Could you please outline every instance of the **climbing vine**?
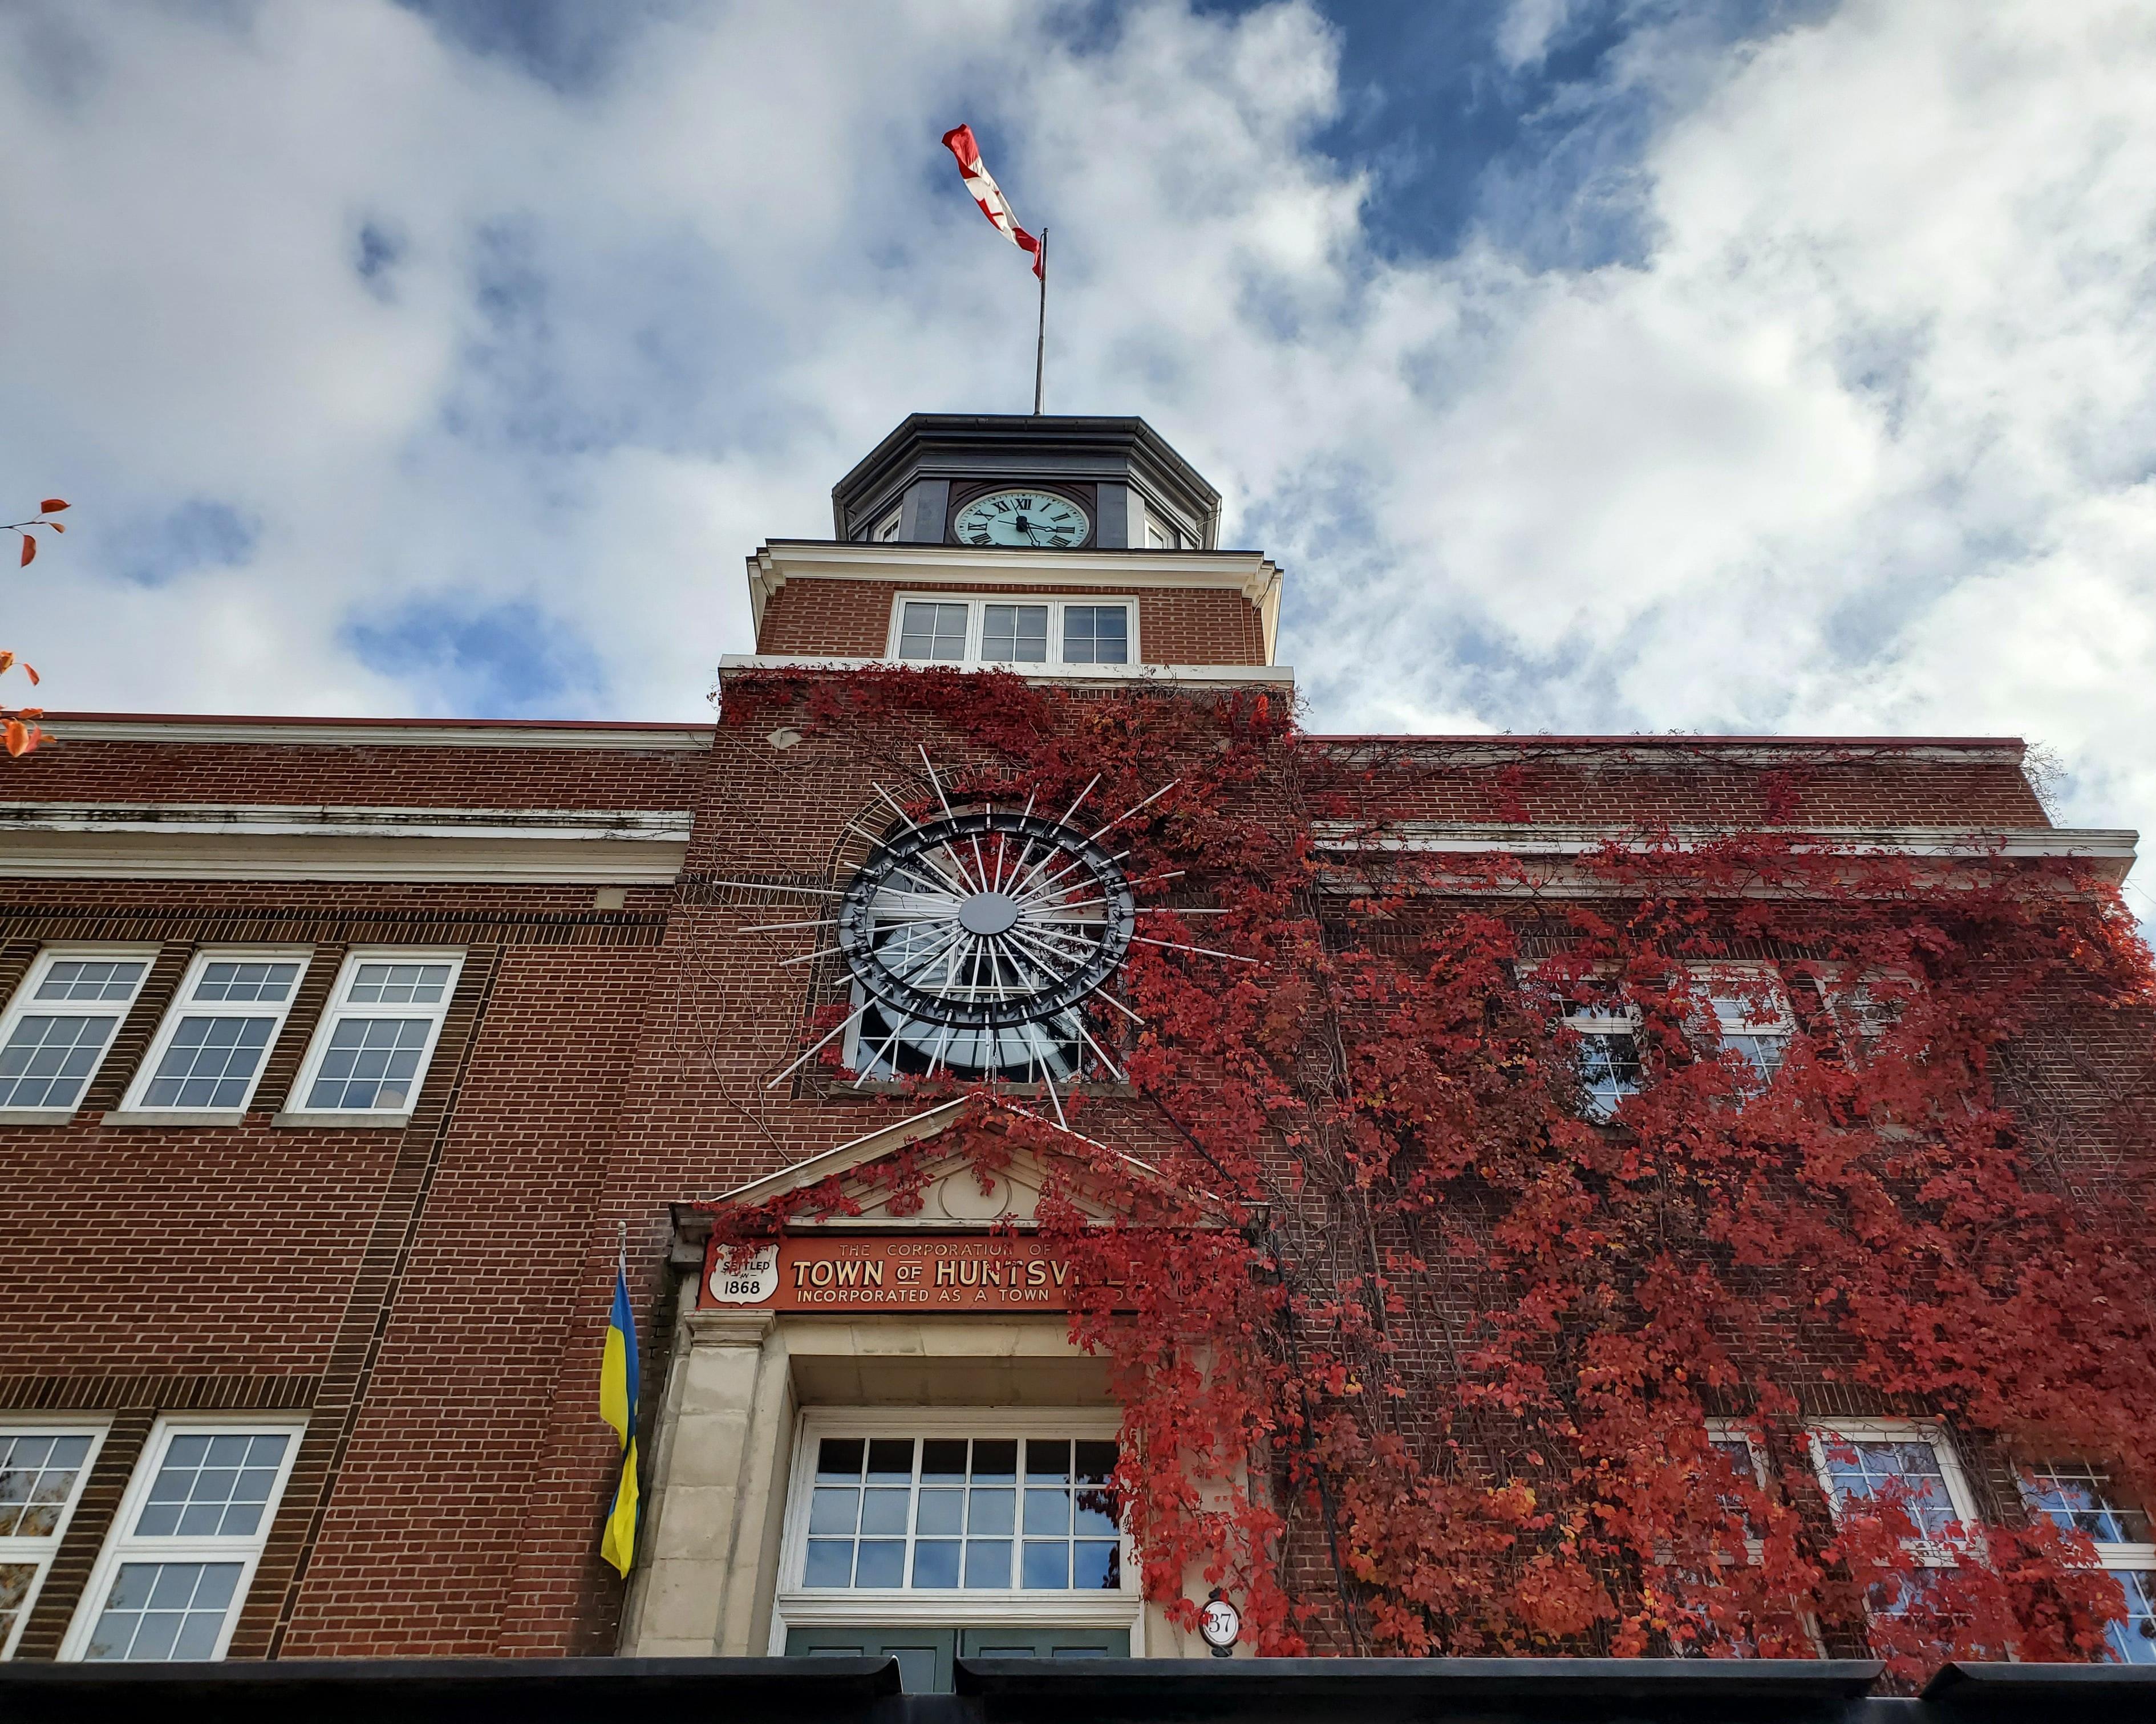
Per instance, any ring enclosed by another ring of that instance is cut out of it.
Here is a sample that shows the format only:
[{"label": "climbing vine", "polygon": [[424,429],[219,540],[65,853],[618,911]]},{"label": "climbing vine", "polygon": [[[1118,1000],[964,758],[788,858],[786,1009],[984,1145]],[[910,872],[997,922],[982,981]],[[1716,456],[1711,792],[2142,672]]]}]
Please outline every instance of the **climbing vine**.
[{"label": "climbing vine", "polygon": [[[968,795],[1060,805],[1098,774],[1101,805],[1127,806],[1176,779],[1132,834],[1133,872],[1177,877],[1164,901],[1209,912],[1174,936],[1254,962],[1135,947],[1120,985],[1142,1029],[1101,1011],[1131,1080],[1071,1097],[1066,1131],[1023,1093],[983,1090],[936,1152],[962,1145],[984,1179],[1029,1146],[1058,1174],[1034,1223],[1073,1262],[1072,1338],[1105,1359],[1126,1422],[1120,1487],[1148,1594],[1188,1626],[1207,1586],[1234,1590],[1261,1652],[1815,1655],[1874,1650],[1907,1676],[1946,1657],[2097,1658],[2122,1602],[2083,1539],[2017,1511],[2016,1465],[2056,1455],[2090,1459],[2143,1497],[2156,1483],[2156,1265],[2147,1242],[2149,959],[2112,890],[2066,867],[1982,852],[1921,859],[1805,836],[1803,775],[1763,774],[1760,829],[1705,836],[1653,827],[1536,863],[1524,844],[1468,862],[1418,839],[1450,786],[1409,747],[1313,741],[1279,697],[1034,688],[1009,676],[901,670],[731,679],[721,731],[840,739],[867,780],[914,788],[924,741]],[[1892,1491],[1835,1510],[1820,1492],[1808,1423],[1826,1414],[1940,1420],[1985,1498],[1981,1523],[1938,1527]],[[2125,1050],[2059,1104],[2042,1051],[2070,1024]],[[717,1220],[744,1249],[793,1216],[845,1206],[836,1183]],[[1635,1056],[1594,1106],[1580,1085],[1588,1040],[1620,1013]],[[1519,764],[1487,775],[1484,821],[1532,827],[1528,780]],[[921,1173],[917,1153],[883,1165],[901,1210]],[[1742,1032],[1772,1022],[1771,1058]]]}]

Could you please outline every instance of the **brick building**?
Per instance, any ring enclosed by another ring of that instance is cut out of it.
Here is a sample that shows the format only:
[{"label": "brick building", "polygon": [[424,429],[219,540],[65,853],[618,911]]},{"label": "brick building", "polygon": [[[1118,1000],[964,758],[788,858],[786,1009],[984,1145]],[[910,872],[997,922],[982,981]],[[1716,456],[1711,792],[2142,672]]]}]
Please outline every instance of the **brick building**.
[{"label": "brick building", "polygon": [[[1102,1362],[1070,1344],[1054,1263],[1013,1231],[1052,1173],[1022,1153],[990,1186],[935,1146],[963,1105],[914,1096],[908,1077],[1001,1078],[1034,1111],[1084,1085],[1091,1134],[1143,1159],[1165,1133],[1092,1037],[1086,1003],[1142,933],[1143,897],[1085,822],[921,802],[963,763],[932,720],[868,741],[791,717],[819,685],[895,664],[996,666],[1070,690],[1144,689],[1195,705],[1293,693],[1275,651],[1282,573],[1260,553],[1219,548],[1218,495],[1140,420],[915,417],[839,482],[830,541],[772,542],[748,559],[758,652],[721,666],[721,688],[783,685],[771,721],[718,726],[58,716],[55,744],[8,767],[0,816],[0,1122],[15,1220],[1,1265],[0,1463],[23,1511],[0,1535],[0,1652],[16,1660],[896,1655],[910,1688],[949,1687],[955,1659],[1005,1655],[1202,1657],[1208,1648],[1138,1598],[1130,1554],[1101,1496],[1119,1428]],[[2116,881],[2132,863],[2133,834],[2054,829],[2010,741],[1532,737],[1330,739],[1336,758],[1414,774],[1412,844],[1427,857],[1508,858],[1550,880],[1620,827],[1704,834],[1788,824],[1780,788],[1801,773],[1806,828],[1914,859],[2064,859]],[[624,1240],[644,1349],[644,1516],[637,1566],[624,1585],[597,1557],[616,1455],[594,1389],[608,1296]],[[1994,1489],[1921,1419],[1840,1414],[1857,1467],[1896,1467],[1976,1519]],[[849,1213],[804,1219],[753,1262],[711,1254],[709,1202],[759,1203],[812,1187],[849,1192]],[[1640,1079],[1618,1021],[1582,1016],[1589,1108],[1613,1106]],[[2118,1501],[2105,1550],[2147,1612],[2156,1551],[2133,1505]],[[1099,888],[1032,936],[1027,884],[1043,871]],[[984,834],[1018,859],[976,878],[955,854]],[[902,1156],[918,1186],[901,1204],[873,1176]],[[2102,1053],[2140,1083],[2138,1030]],[[1331,817],[1306,836],[1345,852],[1355,823]],[[2095,1472],[2059,1487],[2092,1505],[2109,1487]],[[2147,1657],[2144,1619],[2118,1644]]]}]

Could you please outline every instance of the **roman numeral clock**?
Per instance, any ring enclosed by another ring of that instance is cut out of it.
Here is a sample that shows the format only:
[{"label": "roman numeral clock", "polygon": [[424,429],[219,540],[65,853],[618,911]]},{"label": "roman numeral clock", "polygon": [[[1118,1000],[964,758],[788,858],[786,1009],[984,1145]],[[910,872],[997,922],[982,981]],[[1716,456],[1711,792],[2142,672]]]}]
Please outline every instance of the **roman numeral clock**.
[{"label": "roman numeral clock", "polygon": [[1026,546],[1066,548],[1084,543],[1091,527],[1087,512],[1080,505],[1055,493],[1033,489],[1013,489],[992,491],[968,502],[957,513],[952,530],[959,543],[983,546]]}]

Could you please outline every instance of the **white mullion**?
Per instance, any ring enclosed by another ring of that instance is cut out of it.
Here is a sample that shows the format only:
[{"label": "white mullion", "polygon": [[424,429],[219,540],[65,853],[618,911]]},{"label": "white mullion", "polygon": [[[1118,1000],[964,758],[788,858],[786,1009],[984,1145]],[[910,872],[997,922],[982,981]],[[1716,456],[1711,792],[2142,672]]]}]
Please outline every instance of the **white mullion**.
[{"label": "white mullion", "polygon": [[[189,1017],[268,1018],[272,1027],[256,1066],[239,1102],[208,1106],[158,1106],[153,1111],[198,1113],[207,1119],[247,1111],[268,1068],[282,1029],[305,978],[312,957],[311,947],[208,947],[197,951],[121,1105],[122,1113],[144,1110],[146,1095],[182,1024]],[[226,963],[296,964],[296,971],[282,1001],[196,1001],[193,997],[212,964]]]},{"label": "white mullion", "polygon": [[923,1444],[917,1433],[912,1439],[912,1459],[906,1515],[905,1559],[901,1573],[902,1584],[906,1590],[912,1590],[914,1553],[921,1485]]},{"label": "white mullion", "polygon": [[[415,1111],[459,985],[466,953],[460,948],[362,947],[347,952],[285,1106],[287,1116],[352,1120],[372,1118],[386,1123],[402,1122]],[[401,1107],[376,1109],[311,1107],[308,1101],[339,1024],[349,1018],[422,1020],[428,1022],[427,1034]],[[352,1002],[349,997],[364,965],[447,964],[449,972],[438,1002]]]},{"label": "white mullion", "polygon": [[0,1660],[12,1658],[80,1501],[110,1428],[109,1424],[77,1419],[45,1421],[34,1416],[11,1419],[0,1428],[0,1439],[20,1437],[86,1437],[90,1443],[50,1534],[29,1536],[13,1534],[0,1537],[0,1566],[28,1565],[33,1569],[12,1626],[0,1639]]},{"label": "white mullion", "polygon": [[[19,1024],[26,1017],[113,1018],[113,1024],[83,1079],[75,1101],[64,1105],[0,1105],[11,1116],[64,1122],[79,1111],[143,989],[162,948],[153,945],[70,943],[48,946],[40,950],[0,1018],[0,1049],[11,1041]],[[65,962],[140,962],[142,967],[125,998],[90,1000],[39,1000],[37,996],[55,967]]]},{"label": "white mullion", "polygon": [[[1120,1582],[1117,1590],[1024,1589],[1025,1439],[1034,1436],[1066,1442],[1116,1439],[1120,1418],[1112,1408],[807,1408],[798,1417],[778,1592],[773,1603],[769,1651],[783,1655],[789,1627],[879,1626],[1115,1628],[1128,1632],[1133,1655],[1142,1653],[1143,1609],[1127,1529],[1116,1533]],[[862,1438],[865,1444],[860,1489],[867,1490],[867,1441],[910,1435],[914,1444],[904,1586],[896,1588],[805,1588],[802,1584],[819,1442],[826,1436]],[[966,1494],[959,1526],[957,1587],[921,1590],[911,1585],[926,1441],[937,1437],[1014,1440],[1009,1585],[1002,1589],[969,1590],[964,1584],[968,1544],[973,1540],[971,1496],[976,1484],[974,1452],[969,1444],[961,1488]],[[1075,1562],[1076,1478],[1074,1471],[1064,1483],[1070,1519],[1062,1540],[1066,1563]]]},{"label": "white mullion", "polygon": [[851,1531],[848,1571],[848,1590],[853,1589],[857,1576],[869,1472],[868,1461],[868,1444],[864,1441],[860,1464],[854,1481],[855,1504],[855,1525]]},{"label": "white mullion", "polygon": [[[1824,1418],[1810,1420],[1805,1426],[1815,1477],[1837,1522],[1847,1507],[1835,1491],[1828,1463],[1828,1445],[1835,1438],[1852,1444],[1860,1443],[1922,1444],[1931,1449],[1957,1524],[1974,1534],[1978,1521],[1975,1503],[1944,1429],[1934,1421],[1881,1418]],[[1922,1566],[1932,1568],[1958,1567],[1956,1560],[1929,1535],[1920,1532],[1917,1537],[1904,1541]]]},{"label": "white mullion", "polygon": [[[175,1416],[159,1420],[139,1459],[58,1655],[62,1661],[82,1661],[121,1571],[129,1563],[238,1563],[239,1568],[208,1662],[223,1660],[274,1525],[304,1435],[304,1419],[222,1419],[208,1417]],[[134,1532],[176,1437],[201,1433],[234,1436],[284,1435],[285,1440],[279,1466],[252,1534],[226,1537],[136,1535]]]},{"label": "white mullion", "polygon": [[[1065,654],[1065,610],[1073,604],[1122,608],[1125,615],[1126,667],[1142,663],[1138,597],[1131,593],[1070,594],[1022,589],[988,598],[971,597],[949,590],[900,590],[893,598],[887,629],[886,660],[895,663],[938,664],[964,670],[984,668],[985,611],[989,603],[1045,606],[1048,613],[1046,659],[1040,664],[1024,667],[1044,672],[1092,669],[1092,665],[1070,666]],[[916,604],[963,604],[967,613],[962,657],[959,660],[904,659],[902,651],[906,606]]]}]

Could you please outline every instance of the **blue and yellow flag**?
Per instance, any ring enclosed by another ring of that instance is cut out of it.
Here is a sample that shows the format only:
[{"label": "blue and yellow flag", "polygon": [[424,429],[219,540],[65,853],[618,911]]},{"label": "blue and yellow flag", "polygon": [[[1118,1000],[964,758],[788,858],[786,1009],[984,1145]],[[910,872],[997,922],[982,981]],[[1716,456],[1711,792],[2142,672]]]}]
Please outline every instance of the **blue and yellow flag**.
[{"label": "blue and yellow flag", "polygon": [[635,1324],[626,1286],[625,1257],[618,1263],[617,1284],[602,1357],[600,1393],[600,1415],[616,1432],[622,1449],[616,1493],[607,1518],[602,1542],[602,1556],[625,1578],[634,1558],[639,1497],[635,1420],[639,1396],[639,1366]]}]

